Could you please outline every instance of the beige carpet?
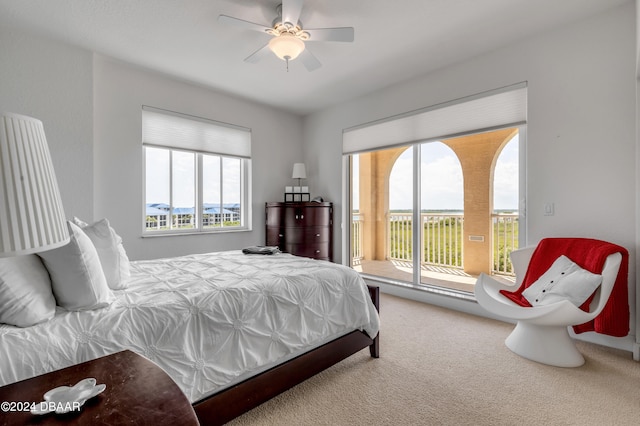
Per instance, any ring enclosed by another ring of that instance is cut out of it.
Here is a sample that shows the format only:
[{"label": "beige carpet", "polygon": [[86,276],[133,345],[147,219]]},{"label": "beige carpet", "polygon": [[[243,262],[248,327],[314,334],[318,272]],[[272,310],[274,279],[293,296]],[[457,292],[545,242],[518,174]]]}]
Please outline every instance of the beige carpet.
[{"label": "beige carpet", "polygon": [[640,425],[640,364],[632,360],[630,353],[581,342],[577,345],[587,360],[583,367],[570,369],[551,367],[526,360],[510,352],[502,343],[514,326],[387,295],[382,295],[381,358],[374,359],[364,350],[233,421],[234,425]]}]

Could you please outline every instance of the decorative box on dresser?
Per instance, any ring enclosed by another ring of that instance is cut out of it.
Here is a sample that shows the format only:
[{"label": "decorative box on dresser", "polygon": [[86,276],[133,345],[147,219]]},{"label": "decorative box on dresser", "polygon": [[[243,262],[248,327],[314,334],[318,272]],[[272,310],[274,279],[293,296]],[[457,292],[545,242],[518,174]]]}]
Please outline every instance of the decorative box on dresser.
[{"label": "decorative box on dresser", "polygon": [[332,261],[332,243],[333,207],[331,202],[267,202],[266,207],[266,245],[279,247],[281,251],[301,256],[324,260]]}]

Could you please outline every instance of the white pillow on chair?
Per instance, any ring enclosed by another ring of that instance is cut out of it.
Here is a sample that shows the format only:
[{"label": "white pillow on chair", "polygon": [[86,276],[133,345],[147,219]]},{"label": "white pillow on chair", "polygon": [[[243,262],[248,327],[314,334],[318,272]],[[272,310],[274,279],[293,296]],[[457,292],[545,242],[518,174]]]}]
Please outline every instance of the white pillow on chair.
[{"label": "white pillow on chair", "polygon": [[103,219],[90,225],[74,216],[74,223],[82,229],[92,241],[98,253],[99,259],[109,287],[115,290],[127,288],[127,281],[130,276],[130,263],[123,246],[121,238],[110,225],[107,219]]},{"label": "white pillow on chair", "polygon": [[66,245],[52,250],[39,253],[51,277],[53,292],[58,305],[68,310],[90,310],[108,306],[114,298],[103,272],[96,248],[86,234],[76,225],[71,222],[67,222],[71,241]]},{"label": "white pillow on chair", "polygon": [[601,283],[603,279],[601,275],[592,273],[582,268],[567,257],[563,255],[556,259],[550,268],[536,281],[524,290],[522,294],[532,306],[546,305],[558,302],[563,300],[567,300],[579,307],[590,297]]},{"label": "white pillow on chair", "polygon": [[0,259],[0,322],[20,327],[28,327],[48,320],[54,316],[56,304],[52,291],[49,275],[40,258],[34,254]]}]

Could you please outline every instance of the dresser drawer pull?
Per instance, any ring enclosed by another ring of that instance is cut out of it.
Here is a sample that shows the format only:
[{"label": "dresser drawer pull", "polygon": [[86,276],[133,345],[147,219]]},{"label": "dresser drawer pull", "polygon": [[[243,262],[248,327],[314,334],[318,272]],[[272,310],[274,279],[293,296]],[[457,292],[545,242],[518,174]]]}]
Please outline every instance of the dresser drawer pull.
[{"label": "dresser drawer pull", "polygon": [[281,238],[285,236],[283,234],[279,234],[280,239]]},{"label": "dresser drawer pull", "polygon": [[315,253],[318,254],[320,253],[320,250],[315,250]]},{"label": "dresser drawer pull", "polygon": [[319,237],[322,235],[318,233],[314,236]]}]

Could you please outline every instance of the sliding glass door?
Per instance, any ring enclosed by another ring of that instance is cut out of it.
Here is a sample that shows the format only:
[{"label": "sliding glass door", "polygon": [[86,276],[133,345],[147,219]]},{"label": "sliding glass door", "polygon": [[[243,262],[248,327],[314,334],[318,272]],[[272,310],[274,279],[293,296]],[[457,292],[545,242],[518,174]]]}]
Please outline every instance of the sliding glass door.
[{"label": "sliding glass door", "polygon": [[[353,267],[366,274],[388,280],[464,293],[472,293],[476,275],[483,273],[509,278],[512,274],[508,253],[525,240],[523,219],[525,162],[523,152],[527,111],[527,84],[523,82],[459,99],[452,100],[347,129],[343,133],[343,154],[350,159],[349,191],[352,210],[352,224],[348,242],[352,256],[350,262]],[[503,205],[505,198],[512,201]]]},{"label": "sliding glass door", "polygon": [[404,282],[455,291],[471,293],[477,276],[481,272],[497,275],[509,281],[513,273],[507,255],[517,247],[522,236],[522,216],[519,207],[521,181],[520,128],[512,127],[498,130],[350,155],[351,185],[351,266],[365,274],[392,281]]}]

